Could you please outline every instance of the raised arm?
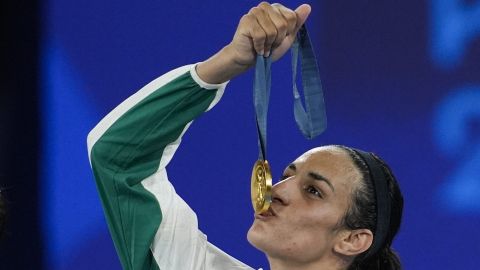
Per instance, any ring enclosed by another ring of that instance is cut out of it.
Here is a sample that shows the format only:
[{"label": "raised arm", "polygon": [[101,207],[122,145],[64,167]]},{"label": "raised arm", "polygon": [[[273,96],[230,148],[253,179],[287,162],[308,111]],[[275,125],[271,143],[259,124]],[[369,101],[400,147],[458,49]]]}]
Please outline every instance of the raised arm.
[{"label": "raised arm", "polygon": [[300,6],[295,13],[281,6],[262,3],[242,18],[232,42],[211,58],[200,64],[185,66],[172,71],[154,80],[122,103],[104,118],[88,135],[88,150],[90,161],[112,238],[124,269],[189,269],[193,263],[207,265],[214,260],[216,269],[247,269],[247,266],[226,257],[219,251],[207,245],[205,237],[198,232],[196,216],[177,194],[168,180],[165,168],[179,145],[182,136],[195,118],[215,105],[223,94],[227,81],[245,71],[252,66],[257,53],[269,53],[274,47],[273,56],[275,60],[283,55],[293,42],[295,34],[310,12],[310,7],[306,5]]},{"label": "raised arm", "polygon": [[[89,157],[111,234],[124,269],[150,269],[155,265],[150,248],[153,239],[168,209],[172,208],[172,200],[166,200],[162,206],[157,198],[171,198],[174,194],[174,190],[168,186],[164,169],[172,157],[179,144],[182,135],[194,119],[215,104],[223,92],[226,84],[212,85],[200,81],[194,70],[195,66],[191,65],[176,69],[158,78],[127,99],[104,118],[90,133],[88,137]],[[152,183],[151,179],[156,179],[156,186]],[[159,195],[158,190],[162,191]]]}]

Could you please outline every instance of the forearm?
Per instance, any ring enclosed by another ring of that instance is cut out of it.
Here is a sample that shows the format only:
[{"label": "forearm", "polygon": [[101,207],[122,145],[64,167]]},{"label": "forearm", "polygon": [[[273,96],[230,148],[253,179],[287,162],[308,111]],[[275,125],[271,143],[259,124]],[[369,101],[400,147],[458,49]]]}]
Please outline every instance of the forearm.
[{"label": "forearm", "polygon": [[233,49],[228,45],[207,60],[201,63],[196,66],[196,71],[199,77],[204,81],[208,83],[216,84],[226,82],[243,73],[249,69],[252,66],[239,63],[235,60],[235,53]]},{"label": "forearm", "polygon": [[[224,91],[215,89],[225,87],[225,85],[206,85],[201,82],[196,81],[189,71],[194,67],[190,66],[180,68],[170,72],[153,81],[126,100],[101,121],[89,135],[88,142],[92,166],[96,162],[106,161],[105,166],[120,166],[113,170],[133,170],[136,161],[141,160],[141,156],[148,158],[160,158],[164,148],[169,144],[175,141],[182,132],[186,125],[208,108],[217,95]],[[144,151],[137,151],[144,146]]]}]

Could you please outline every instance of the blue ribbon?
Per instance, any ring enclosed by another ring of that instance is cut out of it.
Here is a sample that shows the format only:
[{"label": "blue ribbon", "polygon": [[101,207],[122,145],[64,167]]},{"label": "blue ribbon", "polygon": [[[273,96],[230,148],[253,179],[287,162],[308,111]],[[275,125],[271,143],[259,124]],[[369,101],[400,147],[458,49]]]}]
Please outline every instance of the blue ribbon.
[{"label": "blue ribbon", "polygon": [[[322,133],[326,128],[327,123],[324,99],[319,72],[314,51],[306,27],[302,26],[297,35],[296,39],[291,48],[292,56],[293,87],[294,103],[294,114],[296,122],[300,130],[307,139],[312,139]],[[267,116],[271,85],[271,56],[265,58],[261,55],[257,55],[256,62],[254,84],[254,102],[257,128],[259,140],[259,159],[266,160]],[[305,107],[302,102],[301,96],[298,90],[296,81],[297,77],[298,56],[300,53],[302,79]]]}]

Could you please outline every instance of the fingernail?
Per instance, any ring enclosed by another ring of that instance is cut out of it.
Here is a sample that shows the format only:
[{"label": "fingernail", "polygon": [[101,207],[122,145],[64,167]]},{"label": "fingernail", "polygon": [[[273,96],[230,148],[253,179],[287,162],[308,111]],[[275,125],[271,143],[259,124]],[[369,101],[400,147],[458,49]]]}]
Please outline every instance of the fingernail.
[{"label": "fingernail", "polygon": [[264,56],[267,57],[269,57],[270,53],[270,51],[267,51]]}]

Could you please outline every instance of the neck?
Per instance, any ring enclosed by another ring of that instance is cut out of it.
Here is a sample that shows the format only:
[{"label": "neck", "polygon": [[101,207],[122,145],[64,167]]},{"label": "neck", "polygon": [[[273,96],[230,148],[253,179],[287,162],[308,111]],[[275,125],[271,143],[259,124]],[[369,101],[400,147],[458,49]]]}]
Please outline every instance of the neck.
[{"label": "neck", "polygon": [[310,262],[296,262],[289,259],[282,258],[278,258],[267,256],[271,270],[346,270],[349,264],[345,261],[330,257],[331,258],[323,258],[319,260]]}]

